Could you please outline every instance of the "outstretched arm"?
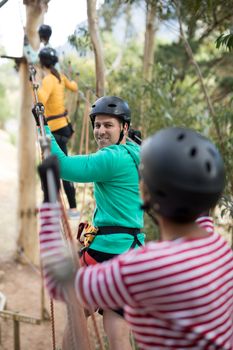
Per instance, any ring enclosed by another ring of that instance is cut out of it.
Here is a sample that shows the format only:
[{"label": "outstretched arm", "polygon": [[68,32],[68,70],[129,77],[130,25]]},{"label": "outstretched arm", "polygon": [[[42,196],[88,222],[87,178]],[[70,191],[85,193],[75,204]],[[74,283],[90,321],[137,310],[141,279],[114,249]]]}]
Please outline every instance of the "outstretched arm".
[{"label": "outstretched arm", "polygon": [[73,80],[69,80],[64,74],[63,77],[65,85],[66,88],[74,92],[77,92],[78,90],[78,84]]},{"label": "outstretched arm", "polygon": [[57,143],[48,126],[46,126],[46,134],[51,137],[51,150],[52,154],[56,155],[59,162],[61,178],[68,181],[77,182],[101,182],[111,180],[116,171],[118,164],[118,159],[120,158],[115,157],[113,152],[107,148],[94,153],[88,155],[66,156],[60,148]]}]

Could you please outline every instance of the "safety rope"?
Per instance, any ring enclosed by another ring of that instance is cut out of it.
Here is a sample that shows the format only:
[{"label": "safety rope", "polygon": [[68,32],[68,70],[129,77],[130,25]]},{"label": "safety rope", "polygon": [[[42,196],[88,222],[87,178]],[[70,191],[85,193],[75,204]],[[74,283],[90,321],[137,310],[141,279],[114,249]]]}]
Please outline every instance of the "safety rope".
[{"label": "safety rope", "polygon": [[90,317],[91,317],[92,322],[93,326],[97,339],[99,345],[99,349],[101,350],[105,350],[105,348],[102,337],[100,335],[99,329],[97,324],[95,315],[93,312]]},{"label": "safety rope", "polygon": [[[85,137],[85,153],[88,154],[89,152],[89,125],[88,120],[90,104],[89,101],[89,90],[87,90],[86,95],[85,105],[83,121],[82,126],[80,143],[79,150],[79,154],[81,154],[83,153],[84,143],[84,135]],[[80,213],[79,224],[82,220],[85,204],[86,194],[87,185],[88,184],[84,183],[83,190],[83,194],[81,204],[81,208]]]},{"label": "safety rope", "polygon": [[52,299],[50,299],[50,308],[51,320],[52,320],[51,324],[52,336],[52,349],[55,350],[56,350],[56,340],[55,329],[55,325],[54,308],[54,304]]}]

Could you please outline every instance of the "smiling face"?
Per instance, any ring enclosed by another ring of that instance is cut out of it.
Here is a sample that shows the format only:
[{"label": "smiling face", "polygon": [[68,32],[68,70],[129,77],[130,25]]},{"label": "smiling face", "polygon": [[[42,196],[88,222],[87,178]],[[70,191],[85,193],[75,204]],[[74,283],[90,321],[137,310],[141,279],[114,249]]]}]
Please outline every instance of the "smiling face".
[{"label": "smiling face", "polygon": [[[99,149],[112,145],[117,143],[119,139],[121,130],[127,131],[128,126],[125,124],[124,129],[122,123],[116,118],[111,116],[105,115],[98,115],[95,117],[94,126],[94,137],[98,145]],[[121,143],[125,143],[125,137],[124,137]]]}]

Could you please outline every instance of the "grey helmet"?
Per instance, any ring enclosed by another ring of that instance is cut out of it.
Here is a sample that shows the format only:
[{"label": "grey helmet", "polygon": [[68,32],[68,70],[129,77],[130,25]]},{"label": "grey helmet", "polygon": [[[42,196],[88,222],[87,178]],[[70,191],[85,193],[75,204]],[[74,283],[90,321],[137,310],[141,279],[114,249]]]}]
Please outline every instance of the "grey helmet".
[{"label": "grey helmet", "polygon": [[149,203],[145,203],[145,208],[153,208],[156,212],[176,222],[187,222],[192,221],[205,211],[207,211],[216,204],[224,188],[225,181],[224,166],[220,153],[213,143],[208,139],[193,130],[185,128],[174,127],[160,130],[144,142],[141,149],[141,154],[140,175],[148,188],[152,199]]},{"label": "grey helmet", "polygon": [[90,114],[90,118],[93,126],[94,126],[94,122],[96,115],[108,115],[119,118],[123,123],[127,123],[129,127],[131,120],[131,112],[127,102],[118,97],[114,96],[105,96],[100,98],[99,98],[92,106]]}]

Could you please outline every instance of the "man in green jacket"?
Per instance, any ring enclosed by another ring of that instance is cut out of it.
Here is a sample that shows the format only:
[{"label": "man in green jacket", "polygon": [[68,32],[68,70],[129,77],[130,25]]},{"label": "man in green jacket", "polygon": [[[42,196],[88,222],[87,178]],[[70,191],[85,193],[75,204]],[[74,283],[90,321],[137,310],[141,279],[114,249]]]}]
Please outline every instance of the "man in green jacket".
[{"label": "man in green jacket", "polygon": [[[93,217],[93,224],[98,230],[96,237],[84,252],[82,258],[82,262],[88,265],[105,261],[132,248],[136,248],[144,243],[145,235],[139,231],[143,228],[143,214],[139,192],[139,177],[138,173],[139,157],[139,146],[135,143],[126,140],[131,118],[131,113],[128,104],[119,97],[111,96],[105,96],[98,99],[92,106],[90,116],[96,142],[98,146],[97,152],[88,155],[66,156],[60,149],[50,131],[48,125],[45,132],[51,136],[51,152],[57,156],[59,161],[61,178],[68,181],[88,183],[93,181],[96,206]],[[122,317],[122,310],[104,310],[103,315],[104,328],[109,340],[110,349],[118,350],[126,350],[131,349],[128,326]]]}]

